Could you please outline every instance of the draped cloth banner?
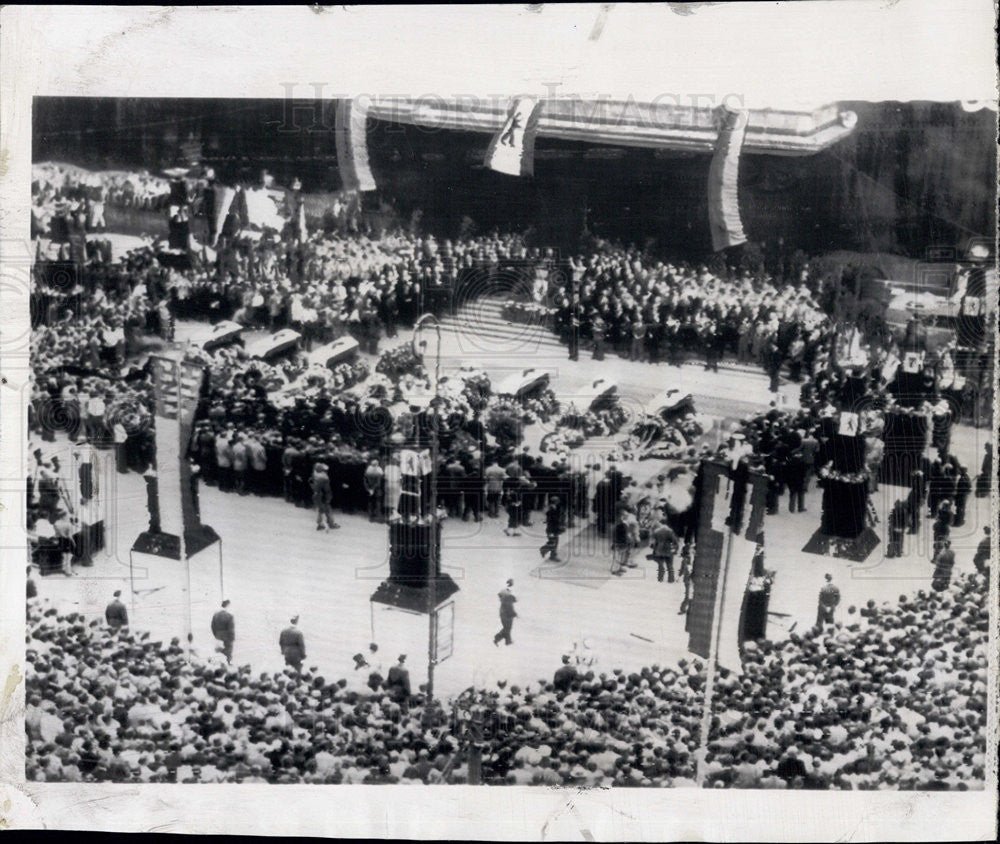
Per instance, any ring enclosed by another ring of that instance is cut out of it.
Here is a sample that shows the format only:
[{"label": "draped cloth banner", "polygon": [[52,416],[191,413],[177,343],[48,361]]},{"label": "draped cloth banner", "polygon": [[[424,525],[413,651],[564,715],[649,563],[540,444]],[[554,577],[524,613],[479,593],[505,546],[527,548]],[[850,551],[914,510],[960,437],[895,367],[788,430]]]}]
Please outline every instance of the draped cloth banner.
[{"label": "draped cloth banner", "polygon": [[708,199],[709,217],[713,248],[717,252],[729,247],[745,243],[747,239],[744,232],[738,204],[738,179],[739,163],[748,117],[747,111],[732,109],[726,106],[720,106],[716,113],[721,124],[709,172]]},{"label": "draped cloth banner", "polygon": [[514,100],[509,110],[507,119],[488,147],[485,158],[485,166],[495,171],[515,176],[533,176],[534,144],[538,126],[538,120],[542,104],[532,97],[521,97]]},{"label": "draped cloth banner", "polygon": [[219,236],[223,230],[223,226],[228,216],[236,194],[235,190],[231,187],[221,186],[217,185],[213,188],[214,194],[213,225],[212,231],[213,235],[212,248],[216,245]]},{"label": "draped cloth banner", "polygon": [[698,516],[696,552],[692,573],[693,592],[686,625],[689,636],[688,650],[706,659],[710,658],[713,636],[718,635],[717,664],[737,673],[742,670],[740,651],[742,640],[741,630],[744,602],[758,536],[762,528],[766,509],[766,478],[758,473],[750,473],[743,464],[731,471],[727,465],[705,460],[700,469],[696,489]]},{"label": "draped cloth banner", "polygon": [[[156,401],[155,424],[156,471],[162,533],[188,537],[198,533],[202,527],[194,495],[190,466],[187,456],[199,394],[204,375],[204,367],[200,364],[159,356],[151,358]],[[188,553],[194,553],[189,546]]]},{"label": "draped cloth banner", "polygon": [[377,186],[370,167],[367,145],[367,108],[357,100],[343,99],[337,102],[335,126],[336,152],[343,189],[347,191],[374,191]]}]

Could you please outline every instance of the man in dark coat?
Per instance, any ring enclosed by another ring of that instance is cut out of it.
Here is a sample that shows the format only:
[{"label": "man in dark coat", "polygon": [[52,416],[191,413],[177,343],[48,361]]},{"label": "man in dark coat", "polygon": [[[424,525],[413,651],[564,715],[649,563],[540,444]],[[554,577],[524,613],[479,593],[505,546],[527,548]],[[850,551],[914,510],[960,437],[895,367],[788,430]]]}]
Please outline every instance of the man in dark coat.
[{"label": "man in dark coat", "polygon": [[982,498],[990,496],[993,472],[993,463],[992,444],[988,442],[985,445],[985,452],[981,467],[981,471],[976,480],[975,494],[977,498]]},{"label": "man in dark coat", "polygon": [[954,499],[954,513],[953,526],[960,527],[964,525],[968,498],[972,491],[972,484],[971,479],[965,466],[959,468],[959,472],[955,482]]},{"label": "man in dark coat", "polygon": [[801,448],[796,448],[789,455],[785,465],[785,478],[789,491],[789,512],[805,512],[805,498],[807,466]]},{"label": "man in dark coat", "polygon": [[228,610],[230,600],[224,600],[221,605],[221,609],[214,614],[211,621],[211,628],[213,636],[222,643],[221,651],[227,657],[227,662],[231,663],[235,634],[234,617]]},{"label": "man in dark coat", "polygon": [[547,542],[540,547],[539,552],[543,560],[547,553],[551,561],[559,561],[558,552],[559,535],[562,531],[562,511],[559,500],[555,495],[550,495],[545,515]]},{"label": "man in dark coat", "polygon": [[512,645],[511,633],[513,621],[517,614],[514,605],[517,600],[511,591],[514,584],[513,579],[508,579],[505,588],[498,593],[500,603],[499,612],[501,624],[501,630],[494,636],[494,646],[498,645],[500,640],[504,639],[507,645]]},{"label": "man in dark coat", "polygon": [[887,526],[888,534],[888,539],[886,551],[886,558],[902,557],[903,542],[908,520],[906,504],[901,500],[897,500],[889,514]]},{"label": "man in dark coat", "polygon": [[579,673],[576,667],[572,665],[568,654],[562,657],[562,666],[556,670],[553,679],[553,687],[558,692],[569,692],[574,684],[579,678]]},{"label": "man in dark coat", "polygon": [[950,539],[943,539],[934,559],[934,572],[932,578],[932,588],[936,591],[944,591],[949,588],[955,561],[955,554],[951,547]]},{"label": "man in dark coat", "polygon": [[818,597],[816,631],[822,631],[825,626],[834,624],[834,613],[841,600],[840,590],[832,582],[832,575],[828,573],[825,576],[825,584],[820,591]]},{"label": "man in dark coat", "polygon": [[406,654],[401,654],[396,665],[390,667],[385,683],[385,689],[391,699],[401,706],[405,711],[408,707],[411,691],[410,677],[408,670],[405,666]]},{"label": "man in dark coat", "polygon": [[123,627],[127,627],[129,623],[127,609],[120,599],[121,594],[121,590],[116,590],[113,595],[113,599],[107,606],[105,612],[106,623],[113,629],[118,629]]},{"label": "man in dark coat", "polygon": [[313,473],[310,479],[310,485],[313,496],[313,503],[317,510],[317,530],[339,529],[340,525],[335,522],[331,509],[332,495],[332,489],[327,464],[323,462],[317,462],[314,467]]},{"label": "man in dark coat", "polygon": [[281,632],[279,639],[279,647],[287,665],[292,666],[297,672],[301,672],[301,667],[306,655],[304,637],[297,627],[299,619],[297,615],[291,619],[290,625]]},{"label": "man in dark coat", "polygon": [[613,497],[613,488],[611,480],[606,476],[596,484],[593,504],[598,530],[601,534],[605,534],[613,518],[615,501]]},{"label": "man in dark coat", "polygon": [[909,534],[915,534],[919,531],[921,520],[921,510],[927,494],[925,476],[921,470],[917,470],[912,473],[910,492],[906,501],[909,519]]},{"label": "man in dark coat", "polygon": [[984,528],[984,535],[977,547],[973,560],[976,570],[982,574],[988,574],[989,568],[991,549],[991,531],[989,526]]},{"label": "man in dark coat", "polygon": [[675,580],[673,565],[673,558],[678,545],[678,539],[674,531],[670,528],[665,519],[661,519],[652,531],[650,539],[651,549],[650,557],[657,563],[657,581],[663,583],[665,574],[672,584]]}]

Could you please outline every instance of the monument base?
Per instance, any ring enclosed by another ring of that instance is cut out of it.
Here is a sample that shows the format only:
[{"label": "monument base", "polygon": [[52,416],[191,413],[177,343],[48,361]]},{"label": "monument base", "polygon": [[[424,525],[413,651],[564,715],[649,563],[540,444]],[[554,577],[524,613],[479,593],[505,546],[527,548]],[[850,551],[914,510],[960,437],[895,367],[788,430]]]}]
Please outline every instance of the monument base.
[{"label": "monument base", "polygon": [[852,562],[863,562],[880,543],[880,539],[873,529],[869,527],[865,527],[860,534],[852,538],[848,538],[826,534],[821,529],[816,531],[801,551],[805,553],[848,560]]},{"label": "monument base", "polygon": [[[135,540],[131,549],[134,553],[139,553],[176,560],[180,560],[181,555],[180,540],[179,535],[150,531],[144,531]],[[220,537],[210,526],[200,525],[196,528],[185,532],[185,550],[188,557],[192,557],[214,543],[220,541]]]},{"label": "monument base", "polygon": [[[414,584],[407,584],[403,580],[390,578],[380,584],[370,598],[371,602],[382,604],[410,612],[426,614],[428,610],[429,591],[426,578],[421,578],[419,582]],[[459,591],[459,587],[447,573],[436,577],[435,603],[438,607]]]}]

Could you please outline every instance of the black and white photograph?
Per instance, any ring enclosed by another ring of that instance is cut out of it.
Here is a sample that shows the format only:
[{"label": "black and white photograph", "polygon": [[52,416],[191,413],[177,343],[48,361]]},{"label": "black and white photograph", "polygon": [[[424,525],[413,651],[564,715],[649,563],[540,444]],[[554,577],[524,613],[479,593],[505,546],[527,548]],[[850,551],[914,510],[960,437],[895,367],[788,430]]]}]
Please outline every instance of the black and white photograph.
[{"label": "black and white photograph", "polygon": [[[993,53],[984,83],[948,96],[910,96],[917,84],[876,96],[794,78],[801,45],[779,59],[743,44],[744,73],[709,36],[764,4],[606,4],[479,6],[486,34],[459,8],[316,7],[306,72],[270,83],[198,78],[212,19],[222,51],[253,77],[253,44],[236,53],[219,11],[180,8],[145,56],[130,40],[132,83],[105,82],[114,40],[101,47],[100,70],[63,93],[40,84],[12,117],[25,159],[13,188],[25,228],[3,230],[3,583],[26,597],[17,686],[19,789],[199,785],[363,787],[368,806],[406,786],[479,787],[467,794],[696,795],[709,790],[979,794],[966,834],[987,838],[996,832],[996,564],[997,107]],[[324,26],[344,22],[368,68],[377,53],[395,69],[418,35],[394,52],[393,14],[421,29],[471,34],[437,93],[405,88],[405,75],[360,86],[316,70]],[[464,828],[469,837],[655,838],[657,827],[591,826],[567,801],[538,832],[506,819]],[[951,66],[943,48],[967,42],[970,62],[992,48],[993,5],[966,1],[956,16],[983,29],[943,35],[942,51],[904,61],[918,80]],[[798,33],[808,20],[788,6],[877,10],[876,2],[775,4]],[[930,39],[925,28],[905,26],[878,49],[903,52]],[[421,828],[371,826],[368,835],[461,834],[462,825]],[[531,85],[489,84],[490,68],[510,61]],[[844,832],[820,823],[822,801],[810,805],[813,841]],[[903,1],[891,14],[927,21],[926,3]],[[839,23],[816,59],[838,66]],[[695,818],[669,835],[718,836]],[[907,834],[960,839],[961,828],[922,829]],[[169,66],[160,50],[192,53],[190,66]],[[582,65],[594,88],[564,83]]]}]

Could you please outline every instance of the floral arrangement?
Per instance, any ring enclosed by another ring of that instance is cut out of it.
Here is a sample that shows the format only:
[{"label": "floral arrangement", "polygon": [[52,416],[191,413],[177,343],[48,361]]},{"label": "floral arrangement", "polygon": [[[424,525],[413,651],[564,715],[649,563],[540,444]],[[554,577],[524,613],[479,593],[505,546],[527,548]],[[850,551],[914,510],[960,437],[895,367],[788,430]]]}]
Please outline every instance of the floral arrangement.
[{"label": "floral arrangement", "polygon": [[512,399],[494,397],[487,408],[484,423],[486,430],[497,442],[501,449],[514,447],[520,443],[522,436],[524,409],[518,402]]},{"label": "floral arrangement", "polygon": [[331,388],[338,391],[348,389],[368,377],[369,371],[368,366],[362,361],[357,361],[352,363],[343,363],[339,364],[333,369],[330,380],[330,384]]},{"label": "floral arrangement", "polygon": [[472,410],[479,412],[485,409],[492,394],[492,386],[489,377],[484,373],[480,372],[465,378],[462,393]]},{"label": "floral arrangement", "polygon": [[597,414],[609,434],[615,434],[620,430],[627,420],[628,416],[626,412],[617,399],[601,410]]},{"label": "floral arrangement", "polygon": [[421,362],[409,344],[404,344],[387,350],[381,354],[375,368],[376,372],[386,375],[394,382],[406,375],[423,376],[424,368]]},{"label": "floral arrangement", "polygon": [[908,416],[920,416],[927,417],[932,411],[931,405],[926,401],[916,408],[908,408],[897,404],[892,400],[886,407],[886,413],[896,413]]},{"label": "floral arrangement", "polygon": [[604,423],[600,417],[592,411],[581,412],[572,409],[557,420],[557,430],[577,432],[583,439],[595,437],[606,436],[608,432]]},{"label": "floral arrangement", "polygon": [[598,411],[590,410],[583,412],[572,408],[560,417],[557,423],[557,430],[572,431],[580,435],[581,439],[596,437],[607,437],[616,434],[623,426],[627,420],[627,414],[618,401],[614,401],[604,408]]},{"label": "floral arrangement", "polygon": [[383,374],[377,372],[370,375],[365,386],[365,397],[380,402],[392,401],[396,388],[390,378]]},{"label": "floral arrangement", "polygon": [[868,479],[867,474],[862,472],[852,473],[844,473],[831,468],[827,465],[817,468],[817,475],[820,479],[855,484],[862,483]]},{"label": "floral arrangement", "polygon": [[537,422],[547,422],[559,412],[560,405],[551,387],[545,386],[535,391],[531,397],[522,398],[518,401],[523,409],[524,420],[528,425]]},{"label": "floral arrangement", "polygon": [[560,429],[544,436],[541,441],[540,446],[540,451],[544,453],[552,452],[557,454],[566,452],[568,450],[577,448],[582,445],[585,439],[583,435],[580,431],[572,429]]}]

